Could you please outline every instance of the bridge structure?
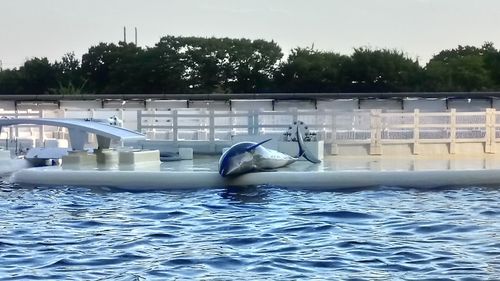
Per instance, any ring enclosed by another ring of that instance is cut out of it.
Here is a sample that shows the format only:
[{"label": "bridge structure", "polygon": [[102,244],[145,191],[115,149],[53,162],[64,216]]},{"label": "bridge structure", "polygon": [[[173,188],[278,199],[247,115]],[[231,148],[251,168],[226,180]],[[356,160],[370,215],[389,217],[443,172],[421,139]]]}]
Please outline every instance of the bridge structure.
[{"label": "bridge structure", "polygon": [[89,119],[63,119],[41,118],[0,118],[0,129],[5,126],[26,125],[38,125],[47,126],[64,127],[68,129],[70,143],[73,150],[80,151],[84,150],[84,146],[88,138],[88,134],[92,133],[96,135],[98,147],[100,149],[106,149],[110,148],[111,140],[116,140],[124,142],[142,141],[146,139],[145,135],[137,132],[116,126],[107,123]]}]

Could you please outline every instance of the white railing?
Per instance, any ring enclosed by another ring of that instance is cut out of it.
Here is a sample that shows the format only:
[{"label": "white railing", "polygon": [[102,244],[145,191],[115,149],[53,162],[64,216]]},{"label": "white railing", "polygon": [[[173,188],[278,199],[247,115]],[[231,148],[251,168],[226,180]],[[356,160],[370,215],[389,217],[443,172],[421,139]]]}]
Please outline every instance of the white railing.
[{"label": "white railing", "polygon": [[[414,151],[418,151],[420,144],[431,143],[448,143],[452,152],[456,143],[484,143],[485,152],[494,153],[496,143],[500,141],[500,113],[493,109],[477,112],[459,112],[453,109],[445,112],[421,112],[417,109],[412,112],[369,110],[338,111],[332,110],[307,110],[293,109],[286,111],[264,111],[260,110],[240,111],[222,111],[202,109],[174,109],[172,110],[86,110],[0,111],[0,116],[11,118],[21,117],[38,118],[49,117],[56,118],[102,118],[115,115],[124,120],[125,127],[144,133],[151,139],[176,141],[189,140],[216,141],[220,140],[227,141],[238,135],[268,135],[274,138],[282,136],[293,123],[299,120],[305,122],[309,130],[316,133],[318,139],[332,145],[357,144],[368,144],[372,154],[379,154],[383,144],[413,144]],[[45,129],[41,126],[19,126],[2,129],[3,138],[8,139],[19,138],[22,134],[43,137]],[[48,129],[44,134],[51,133]]]},{"label": "white railing", "polygon": [[486,152],[492,152],[494,145],[500,137],[500,113],[491,108],[481,112],[458,112],[453,109],[446,112],[421,112],[417,109],[412,112],[384,112],[380,110],[363,110],[345,111],[323,110],[256,111],[175,110],[159,112],[151,111],[138,111],[137,120],[138,130],[151,136],[176,141],[185,139],[194,140],[227,140],[237,134],[262,135],[272,135],[283,134],[293,122],[299,120],[305,122],[310,130],[316,132],[319,139],[331,144],[370,144],[371,151],[376,155],[382,144],[414,144],[417,151],[420,143],[449,143],[452,147],[455,143],[466,142],[482,142],[486,144]]},{"label": "white railing", "polygon": [[158,112],[156,111],[138,111],[137,120],[138,130],[153,137],[166,139],[175,141],[184,140],[229,140],[236,135],[282,135],[292,124],[298,120],[305,122],[311,131],[326,131],[330,127],[331,121],[331,115],[324,114],[324,111],[311,110],[303,111],[298,110],[282,111],[226,111],[204,110],[188,110],[184,109]]}]

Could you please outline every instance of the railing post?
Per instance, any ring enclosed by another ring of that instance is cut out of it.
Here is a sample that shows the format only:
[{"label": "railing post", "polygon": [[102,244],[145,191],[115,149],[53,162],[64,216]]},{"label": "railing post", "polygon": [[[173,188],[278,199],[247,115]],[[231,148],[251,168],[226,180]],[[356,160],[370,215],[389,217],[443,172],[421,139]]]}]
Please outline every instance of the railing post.
[{"label": "railing post", "polygon": [[173,111],[172,109],[172,115],[173,133],[173,141],[176,142],[178,141],[178,112],[175,108]]},{"label": "railing post", "polygon": [[486,115],[485,122],[486,120],[485,129],[486,133],[485,138],[485,153],[489,153],[494,154],[496,151],[496,127],[495,129],[496,121],[496,110],[491,108],[487,108],[486,111]]},{"label": "railing post", "polygon": [[[16,142],[18,137],[19,139],[19,126],[15,126],[15,134]],[[19,118],[19,113],[17,109],[15,111],[15,117],[16,119]],[[17,152],[17,147],[16,149],[16,154]]]},{"label": "railing post", "polygon": [[490,132],[491,152],[489,153],[496,153],[497,149],[497,111],[495,108],[491,108],[490,110],[491,114],[490,125],[491,129]]},{"label": "railing post", "polygon": [[[44,145],[45,135],[45,126],[43,125],[39,127],[39,133],[40,137],[39,138],[42,144]],[[40,110],[39,113],[39,118],[45,118],[44,110]]]},{"label": "railing post", "polygon": [[451,154],[455,154],[456,152],[456,109],[454,108],[452,108],[450,114],[450,136],[449,153]]},{"label": "railing post", "polygon": [[331,141],[330,154],[335,155],[336,155],[340,152],[338,150],[337,137],[337,131],[336,133],[337,126],[336,121],[337,117],[337,113],[336,111],[332,111],[331,118]]},{"label": "railing post", "polygon": [[381,155],[382,153],[381,140],[381,110],[376,109],[378,110],[371,110],[370,118],[371,122],[371,133],[370,152],[369,150],[370,155]]},{"label": "railing post", "polygon": [[248,112],[247,122],[248,128],[248,135],[253,135],[254,133],[254,118],[255,112],[256,111],[252,110]]},{"label": "railing post", "polygon": [[297,123],[298,121],[298,109],[294,107],[295,108],[290,108],[290,112],[292,113],[292,121],[293,123]]},{"label": "railing post", "polygon": [[137,116],[136,114],[137,122],[137,130],[138,132],[142,133],[142,110],[137,110]]},{"label": "railing post", "polygon": [[122,120],[123,123],[124,121],[124,111],[126,111],[122,108],[119,108],[118,111],[119,113],[118,118]]},{"label": "railing post", "polygon": [[248,134],[251,135],[258,135],[259,133],[259,110],[253,110],[249,112],[248,121]]},{"label": "railing post", "polygon": [[420,125],[420,114],[419,109],[414,109],[413,126],[413,143],[413,153],[414,155],[418,155],[420,152],[420,135],[419,131]]},{"label": "railing post", "polygon": [[210,109],[209,112],[209,140],[212,142],[216,141],[215,140],[215,124],[214,109]]}]

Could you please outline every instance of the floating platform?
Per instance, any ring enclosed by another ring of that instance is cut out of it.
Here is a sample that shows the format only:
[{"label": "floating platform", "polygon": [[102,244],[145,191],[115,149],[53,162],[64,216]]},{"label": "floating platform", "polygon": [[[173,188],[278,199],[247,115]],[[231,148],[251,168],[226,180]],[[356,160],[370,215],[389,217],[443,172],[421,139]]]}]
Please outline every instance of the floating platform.
[{"label": "floating platform", "polygon": [[278,171],[251,173],[234,178],[222,178],[217,172],[217,157],[206,157],[199,159],[163,163],[156,165],[128,167],[109,167],[87,168],[38,167],[19,170],[10,177],[13,183],[41,186],[76,186],[109,187],[134,191],[191,189],[265,185],[277,186],[292,189],[330,191],[382,186],[422,189],[429,189],[443,187],[486,186],[500,186],[500,159],[494,158],[452,159],[390,159],[377,157],[363,158],[339,158],[329,157],[321,164],[317,165],[300,161]]}]

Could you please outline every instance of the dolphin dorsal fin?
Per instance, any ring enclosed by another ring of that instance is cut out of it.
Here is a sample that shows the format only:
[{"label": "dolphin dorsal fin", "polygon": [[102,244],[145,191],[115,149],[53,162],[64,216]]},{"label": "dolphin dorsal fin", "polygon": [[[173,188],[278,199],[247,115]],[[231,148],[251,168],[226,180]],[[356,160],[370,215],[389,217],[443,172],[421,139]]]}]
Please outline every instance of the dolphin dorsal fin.
[{"label": "dolphin dorsal fin", "polygon": [[259,146],[273,139],[268,139],[263,141],[262,141],[247,148],[246,147],[246,151],[250,151],[253,150]]}]

